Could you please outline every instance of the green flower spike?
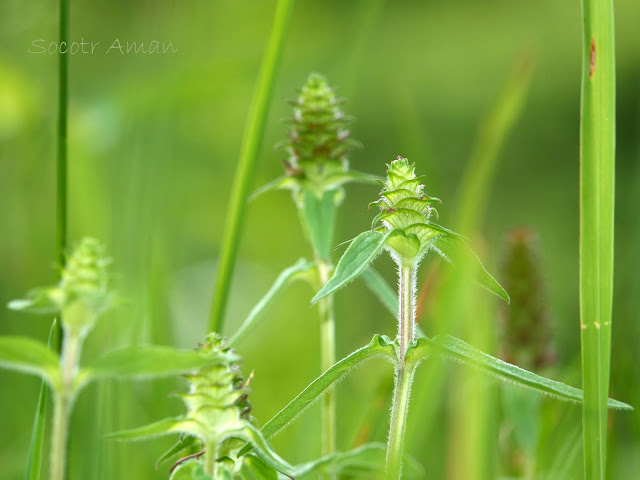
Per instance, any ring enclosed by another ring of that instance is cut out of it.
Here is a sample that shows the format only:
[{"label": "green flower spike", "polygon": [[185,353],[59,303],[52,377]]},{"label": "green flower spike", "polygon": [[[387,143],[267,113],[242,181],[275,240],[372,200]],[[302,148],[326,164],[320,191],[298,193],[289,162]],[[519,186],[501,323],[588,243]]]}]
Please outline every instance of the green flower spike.
[{"label": "green flower spike", "polygon": [[325,191],[334,190],[349,182],[373,183],[378,177],[363,173],[349,170],[348,152],[361,144],[351,138],[348,124],[353,120],[340,109],[345,100],[337,97],[334,89],[330,87],[325,77],[317,73],[310,74],[297,99],[291,102],[293,106],[293,112],[288,122],[290,126],[287,140],[277,145],[288,154],[288,158],[283,161],[286,175],[266,185],[254,193],[253,197],[261,193],[275,188],[290,190],[297,194],[303,191],[312,191],[320,198]]},{"label": "green flower spike", "polygon": [[[254,478],[249,472],[269,470],[275,476],[277,471],[287,475],[293,468],[275,453],[256,425],[251,415],[251,406],[248,400],[250,377],[245,381],[240,370],[241,358],[232,351],[220,335],[213,332],[199,349],[200,355],[209,360],[208,364],[185,376],[189,383],[189,392],[177,395],[185,402],[187,413],[179,417],[169,418],[144,427],[111,434],[110,438],[122,440],[137,440],[175,433],[183,434],[181,440],[162,457],[160,461],[182,455],[174,464],[171,478],[175,480],[198,478],[226,479]],[[242,449],[249,444],[253,449],[246,454]]]},{"label": "green flower spike", "polygon": [[438,215],[432,204],[441,201],[424,193],[424,187],[421,182],[423,177],[415,176],[415,164],[410,164],[407,158],[399,157],[387,165],[387,176],[378,200],[368,206],[379,206],[380,213],[374,218],[371,231],[363,232],[354,239],[338,263],[334,275],[320,290],[313,299],[312,304],[343,287],[363,273],[382,250],[387,250],[400,268],[416,269],[424,255],[432,250],[450,263],[466,262],[473,266],[478,284],[509,302],[509,296],[492,275],[487,272],[462,236],[433,222],[430,217]]},{"label": "green flower spike", "polygon": [[9,308],[37,313],[61,313],[63,326],[69,335],[84,337],[91,330],[99,316],[113,305],[115,297],[108,291],[108,266],[112,261],[104,255],[104,247],[95,238],[85,237],[78,245],[68,258],[66,264],[61,273],[61,279],[57,286],[40,288],[30,291],[27,299],[15,300],[9,303]]}]

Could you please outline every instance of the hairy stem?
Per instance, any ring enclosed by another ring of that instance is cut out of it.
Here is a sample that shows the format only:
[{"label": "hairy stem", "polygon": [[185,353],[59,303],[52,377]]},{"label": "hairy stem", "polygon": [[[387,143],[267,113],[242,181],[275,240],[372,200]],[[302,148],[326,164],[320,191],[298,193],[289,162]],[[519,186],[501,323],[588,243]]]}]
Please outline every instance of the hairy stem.
[{"label": "hairy stem", "polygon": [[[323,372],[332,367],[336,361],[335,346],[335,323],[333,305],[333,296],[329,296],[319,301],[320,319],[321,355],[321,367]],[[322,398],[322,455],[326,456],[336,451],[336,409],[335,390],[331,387]],[[328,280],[332,270],[332,265],[328,262],[321,260],[317,260],[321,284],[324,285]],[[329,480],[335,478],[335,472],[330,471],[328,476]]]},{"label": "hairy stem", "polygon": [[216,479],[217,477],[217,469],[218,465],[217,461],[218,453],[218,441],[214,440],[207,443],[204,456],[204,469],[206,474],[211,476],[211,478]]},{"label": "hairy stem", "polygon": [[388,480],[400,480],[402,472],[402,461],[404,453],[404,438],[406,429],[411,387],[416,364],[406,364],[405,359],[408,345],[415,340],[415,278],[416,270],[414,266],[401,265],[399,273],[399,300],[398,337],[399,347],[395,378],[394,390],[386,459],[386,471]]}]

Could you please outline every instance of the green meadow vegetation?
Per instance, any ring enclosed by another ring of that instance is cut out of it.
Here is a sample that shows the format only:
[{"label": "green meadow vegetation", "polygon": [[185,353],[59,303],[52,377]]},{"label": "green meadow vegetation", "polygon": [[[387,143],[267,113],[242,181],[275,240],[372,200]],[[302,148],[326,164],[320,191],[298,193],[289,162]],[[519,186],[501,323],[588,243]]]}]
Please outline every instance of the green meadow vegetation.
[{"label": "green meadow vegetation", "polygon": [[[176,480],[399,479],[633,479],[640,466],[638,321],[638,201],[640,144],[639,47],[632,37],[640,9],[631,2],[604,0],[536,4],[354,1],[316,3],[291,0],[170,4],[82,4],[61,0],[56,5],[34,6],[11,1],[0,7],[0,152],[3,236],[0,329],[0,478],[35,480],[166,478]],[[135,46],[112,52],[115,43]]]}]

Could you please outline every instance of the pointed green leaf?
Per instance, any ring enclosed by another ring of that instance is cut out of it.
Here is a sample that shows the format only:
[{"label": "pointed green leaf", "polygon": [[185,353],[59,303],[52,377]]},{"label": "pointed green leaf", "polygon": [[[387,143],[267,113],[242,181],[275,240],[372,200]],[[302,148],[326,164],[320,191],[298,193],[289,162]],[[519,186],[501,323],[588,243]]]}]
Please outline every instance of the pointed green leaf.
[{"label": "pointed green leaf", "polygon": [[77,385],[81,386],[94,379],[105,378],[140,377],[153,377],[170,376],[200,368],[213,362],[212,358],[208,358],[195,351],[176,350],[170,347],[149,345],[151,346],[137,346],[118,349],[106,354],[82,370],[78,375]]},{"label": "pointed green leaf", "polygon": [[399,232],[394,230],[384,233],[373,231],[363,232],[353,240],[339,261],[334,274],[311,301],[312,305],[322,298],[333,293],[347,284],[359,276],[381,251],[385,243],[389,237],[398,233]]},{"label": "pointed green leaf", "polygon": [[299,180],[293,177],[286,175],[277,178],[271,181],[259,188],[250,195],[248,199],[250,201],[262,194],[272,190],[295,190],[299,188]]},{"label": "pointed green leaf", "polygon": [[281,272],[274,283],[265,295],[253,308],[243,323],[229,340],[230,345],[236,343],[255,323],[258,318],[278,295],[285,290],[288,285],[299,278],[305,273],[309,271],[315,264],[303,258],[299,260],[293,265]]},{"label": "pointed green leaf", "polygon": [[493,276],[486,270],[477,256],[471,249],[465,240],[456,234],[456,236],[445,234],[434,238],[431,248],[435,250],[446,260],[452,263],[462,262],[466,262],[474,268],[476,276],[475,281],[482,287],[501,298],[508,303],[510,302],[509,295]]},{"label": "pointed green leaf", "polygon": [[[379,479],[385,468],[386,445],[381,443],[368,443],[346,452],[337,452],[295,467],[295,479],[302,479],[311,474],[319,475],[328,467],[332,466],[338,475],[353,476],[359,479]],[[425,474],[424,468],[413,458],[406,454],[404,463],[403,476],[404,480],[420,479],[424,478]]]},{"label": "pointed green leaf", "polygon": [[298,203],[301,218],[310,241],[317,256],[323,259],[329,259],[333,243],[333,238],[335,226],[336,210],[337,204],[340,196],[340,192],[336,190],[325,191],[319,196],[313,191],[305,188],[301,193],[300,199]]},{"label": "pointed green leaf", "polygon": [[[25,480],[38,480],[40,476],[44,443],[45,424],[46,416],[46,410],[49,397],[49,391],[44,381],[42,381],[37,408],[31,435]],[[50,349],[58,344],[59,334],[58,320],[54,319],[49,334],[47,346]]]},{"label": "pointed green leaf", "polygon": [[362,274],[362,278],[367,286],[378,298],[381,302],[395,318],[399,310],[398,301],[398,293],[392,289],[382,277],[373,267],[368,267]]},{"label": "pointed green leaf", "polygon": [[277,472],[266,464],[258,457],[254,455],[246,455],[244,458],[241,470],[241,475],[244,480],[278,480],[278,476]]},{"label": "pointed green leaf", "polygon": [[[432,339],[420,338],[414,351],[416,356],[425,356],[431,354],[439,354],[476,368],[495,376],[504,381],[510,382],[565,401],[580,403],[583,401],[583,392],[579,389],[567,385],[563,383],[545,378],[491,356],[454,337],[443,335]],[[607,407],[615,409],[634,410],[632,406],[609,398]],[[415,361],[414,353],[408,353],[410,360]]]},{"label": "pointed green leaf", "polygon": [[8,303],[7,307],[12,310],[38,314],[53,314],[59,312],[60,308],[58,304],[53,301],[51,295],[48,294],[50,289],[44,288],[36,288],[27,293],[27,298],[13,300]]},{"label": "pointed green leaf", "polygon": [[60,385],[61,380],[58,356],[42,342],[26,337],[5,336],[0,338],[0,367],[23,372],[29,374],[37,375],[47,380],[54,389]]},{"label": "pointed green leaf", "polygon": [[251,444],[257,456],[268,466],[284,474],[289,475],[293,473],[293,467],[280,457],[273,449],[263,435],[263,433],[251,424],[247,422],[245,427],[238,434],[233,436],[241,439]]},{"label": "pointed green leaf", "polygon": [[335,364],[315,380],[287,405],[264,425],[261,430],[267,439],[285,427],[321,396],[331,385],[364,361],[376,357],[387,357],[395,360],[395,349],[393,343],[386,337],[375,335],[369,344],[355,351]]},{"label": "pointed green leaf", "polygon": [[176,442],[176,443],[157,460],[155,465],[156,471],[161,464],[173,457],[190,448],[197,442],[197,438],[191,435],[185,435]]},{"label": "pointed green leaf", "polygon": [[335,189],[347,183],[362,183],[373,184],[383,180],[380,177],[366,173],[352,170],[348,171],[337,172],[328,176],[323,183],[323,187],[327,189]]},{"label": "pointed green leaf", "polygon": [[180,417],[168,418],[140,427],[107,434],[105,437],[112,440],[125,441],[135,441],[148,439],[178,433],[188,433],[198,427],[194,422],[184,417]]}]

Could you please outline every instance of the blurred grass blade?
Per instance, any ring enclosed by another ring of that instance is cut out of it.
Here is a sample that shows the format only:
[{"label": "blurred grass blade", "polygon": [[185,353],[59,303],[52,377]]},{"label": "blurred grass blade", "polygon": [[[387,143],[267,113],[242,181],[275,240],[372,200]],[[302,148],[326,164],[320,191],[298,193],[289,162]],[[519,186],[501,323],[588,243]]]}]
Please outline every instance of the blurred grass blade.
[{"label": "blurred grass blade", "polygon": [[367,286],[378,298],[381,302],[394,317],[394,319],[397,315],[399,310],[397,292],[392,289],[384,279],[373,267],[368,267],[361,275],[363,280]]},{"label": "blurred grass blade", "polygon": [[187,432],[199,427],[190,420],[183,417],[176,417],[172,418],[168,418],[140,427],[107,434],[105,438],[112,440],[125,441],[135,441],[159,437],[166,435]]},{"label": "blurred grass blade", "polygon": [[507,81],[489,115],[483,123],[480,129],[471,158],[465,170],[463,179],[459,189],[461,193],[458,206],[457,222],[458,228],[463,234],[469,234],[476,228],[479,219],[484,217],[490,186],[495,174],[499,158],[499,154],[509,135],[519,119],[528,93],[532,71],[532,63],[529,57],[525,55],[517,58]]},{"label": "blurred grass blade", "polygon": [[314,297],[311,302],[313,304],[338,290],[359,276],[368,266],[381,251],[387,239],[398,232],[397,230],[393,230],[383,233],[372,231],[366,231],[357,236],[351,243],[339,261],[334,274],[329,280]]},{"label": "blurred grass blade", "polygon": [[262,139],[277,69],[282,52],[293,5],[293,0],[278,0],[274,21],[269,41],[260,71],[243,137],[237,170],[230,196],[231,200],[224,228],[224,236],[222,241],[209,321],[209,331],[222,332],[225,312],[242,227],[248,194],[253,178],[253,173]]},{"label": "blurred grass blade", "polygon": [[395,358],[395,349],[391,341],[386,337],[375,335],[369,344],[357,350],[338,362],[314,381],[310,385],[264,425],[261,430],[266,438],[276,434],[320,397],[332,384],[341,378],[348,372],[366,360],[380,356],[386,356],[390,358]]},{"label": "blurred grass blade", "polygon": [[582,0],[583,28],[583,49],[580,142],[580,293],[582,376],[585,399],[583,407],[583,445],[585,476],[586,480],[605,479],[606,469],[607,402],[609,385],[613,284],[615,170],[615,68],[613,0]]},{"label": "blurred grass blade", "polygon": [[[43,382],[41,385],[37,408],[31,435],[25,480],[38,480],[40,476],[43,452],[46,413],[46,409],[49,395],[49,391],[47,385]],[[58,343],[59,326],[54,318],[50,331],[47,345],[50,349],[55,347]]]},{"label": "blurred grass blade", "polygon": [[480,260],[467,243],[466,241],[458,236],[446,235],[441,235],[433,239],[433,248],[448,261],[454,264],[463,262],[473,268],[476,283],[490,292],[501,298],[509,304],[510,299],[508,294],[495,278],[485,269]]},{"label": "blurred grass blade", "polygon": [[39,376],[45,379],[55,388],[60,384],[61,378],[58,356],[42,342],[26,337],[4,336],[0,338],[0,367],[25,373]]},{"label": "blurred grass blade", "polygon": [[195,351],[177,350],[171,347],[159,346],[136,346],[118,349],[108,353],[82,369],[77,378],[78,389],[91,380],[109,378],[136,377],[157,377],[174,375],[194,370],[217,361],[210,356],[206,357]]},{"label": "blurred grass blade", "polygon": [[[495,376],[502,380],[510,382],[565,401],[579,403],[583,402],[583,394],[581,390],[556,381],[545,378],[491,356],[456,338],[448,335],[441,335],[432,339],[420,338],[414,352],[407,355],[425,356],[435,354],[444,356],[468,365]],[[633,410],[632,406],[609,398],[608,403],[608,408],[627,410]]]},{"label": "blurred grass blade", "polygon": [[274,283],[265,295],[253,308],[243,323],[229,340],[229,344],[234,344],[253,326],[258,318],[275,298],[286,289],[289,284],[297,279],[301,275],[310,270],[315,265],[311,262],[303,258],[298,260],[295,264],[282,271]]}]

